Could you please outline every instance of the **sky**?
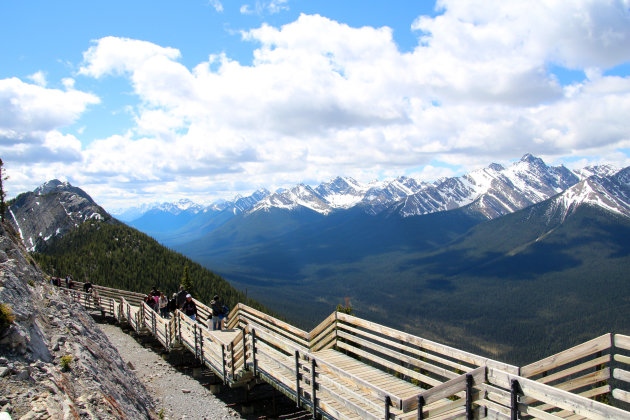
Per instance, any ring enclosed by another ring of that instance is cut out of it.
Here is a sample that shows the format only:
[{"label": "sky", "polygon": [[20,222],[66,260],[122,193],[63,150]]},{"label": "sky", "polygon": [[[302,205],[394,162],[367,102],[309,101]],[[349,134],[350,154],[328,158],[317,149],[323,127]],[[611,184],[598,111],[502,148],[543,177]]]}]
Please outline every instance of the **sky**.
[{"label": "sky", "polygon": [[375,1],[235,0],[35,1],[0,0],[0,154],[8,179],[3,183],[9,198],[56,178],[82,188],[109,211],[149,203],[189,199],[203,205],[266,188],[272,191],[302,183],[314,186],[338,176],[349,176],[363,182],[405,175],[428,181],[462,174],[494,162],[508,164],[529,152],[547,163],[575,168],[604,163],[622,167],[630,166],[630,0],[501,0]]}]

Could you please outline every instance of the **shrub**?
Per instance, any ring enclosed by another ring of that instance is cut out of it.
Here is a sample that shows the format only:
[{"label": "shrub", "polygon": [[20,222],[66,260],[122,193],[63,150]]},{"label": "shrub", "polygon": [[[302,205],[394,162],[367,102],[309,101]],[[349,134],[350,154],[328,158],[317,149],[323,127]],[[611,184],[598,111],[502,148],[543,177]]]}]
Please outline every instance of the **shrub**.
[{"label": "shrub", "polygon": [[0,331],[4,330],[7,327],[14,321],[15,317],[9,305],[7,304],[0,303]]},{"label": "shrub", "polygon": [[70,370],[70,364],[72,361],[72,356],[70,355],[64,355],[66,356],[62,356],[60,360],[60,364],[62,368],[62,370],[66,371]]}]

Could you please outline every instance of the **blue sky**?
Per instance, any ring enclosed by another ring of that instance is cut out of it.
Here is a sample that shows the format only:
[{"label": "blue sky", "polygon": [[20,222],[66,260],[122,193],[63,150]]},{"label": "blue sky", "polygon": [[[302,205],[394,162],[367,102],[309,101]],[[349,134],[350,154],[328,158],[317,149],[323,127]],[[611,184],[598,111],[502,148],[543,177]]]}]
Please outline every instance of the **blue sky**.
[{"label": "blue sky", "polygon": [[622,167],[630,165],[630,8],[628,0],[577,0],[572,2],[470,1],[314,1],[281,0],[267,1],[187,1],[32,2],[0,1],[0,153],[10,178],[6,186],[11,197],[55,177],[82,187],[108,209],[128,207],[139,203],[187,198],[204,203],[264,188],[287,187],[299,182],[318,183],[342,174],[363,181],[406,174],[429,180],[460,174],[493,162],[507,163],[530,152],[550,163],[578,167],[605,162]]}]

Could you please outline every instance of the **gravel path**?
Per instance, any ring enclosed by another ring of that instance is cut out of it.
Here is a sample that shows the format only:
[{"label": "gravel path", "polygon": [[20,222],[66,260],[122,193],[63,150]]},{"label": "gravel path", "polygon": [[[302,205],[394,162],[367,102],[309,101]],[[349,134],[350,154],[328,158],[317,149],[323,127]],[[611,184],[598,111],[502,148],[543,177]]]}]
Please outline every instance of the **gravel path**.
[{"label": "gravel path", "polygon": [[158,414],[161,409],[165,419],[243,419],[239,413],[229,407],[214,395],[199,382],[188,375],[182,373],[166,362],[155,352],[149,348],[144,347],[130,335],[126,333],[117,326],[104,323],[100,323],[100,327],[110,341],[118,350],[124,361],[131,364],[136,374],[153,397]]}]

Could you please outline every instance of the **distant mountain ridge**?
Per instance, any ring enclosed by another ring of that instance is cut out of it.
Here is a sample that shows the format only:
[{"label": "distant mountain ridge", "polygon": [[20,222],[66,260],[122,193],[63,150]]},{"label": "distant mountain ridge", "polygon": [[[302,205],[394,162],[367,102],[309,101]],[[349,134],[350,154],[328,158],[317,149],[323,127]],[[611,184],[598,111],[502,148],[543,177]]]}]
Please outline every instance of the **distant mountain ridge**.
[{"label": "distant mountain ridge", "polygon": [[[369,215],[385,214],[391,216],[411,217],[451,210],[468,206],[468,211],[477,213],[487,219],[499,217],[533,205],[562,192],[586,178],[592,176],[610,176],[619,170],[610,165],[593,166],[574,171],[562,166],[547,166],[540,158],[527,154],[508,168],[493,162],[487,167],[459,177],[443,178],[431,183],[404,176],[388,181],[361,183],[349,177],[337,177],[316,187],[300,184],[292,188],[271,193],[264,188],[246,197],[237,197],[231,201],[219,201],[205,208],[186,201],[170,204],[164,203],[151,209],[138,218],[128,223],[170,246],[186,243],[206,235],[238,215],[281,209],[292,211],[302,208],[327,216],[336,212],[358,209]],[[184,210],[181,203],[185,203],[188,207]]]}]

